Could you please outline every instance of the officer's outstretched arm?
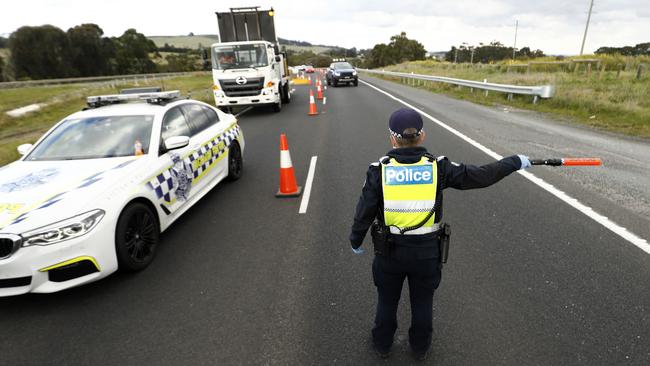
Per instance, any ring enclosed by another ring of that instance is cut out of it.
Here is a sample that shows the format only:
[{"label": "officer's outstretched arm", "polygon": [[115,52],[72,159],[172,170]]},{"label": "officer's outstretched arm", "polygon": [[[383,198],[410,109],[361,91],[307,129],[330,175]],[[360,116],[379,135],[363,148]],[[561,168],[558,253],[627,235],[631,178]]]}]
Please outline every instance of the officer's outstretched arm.
[{"label": "officer's outstretched arm", "polygon": [[445,158],[440,160],[438,163],[444,171],[443,189],[447,187],[464,190],[471,189],[484,188],[496,183],[513,172],[519,170],[522,166],[522,160],[518,155],[513,155],[492,163],[480,166],[453,163]]}]

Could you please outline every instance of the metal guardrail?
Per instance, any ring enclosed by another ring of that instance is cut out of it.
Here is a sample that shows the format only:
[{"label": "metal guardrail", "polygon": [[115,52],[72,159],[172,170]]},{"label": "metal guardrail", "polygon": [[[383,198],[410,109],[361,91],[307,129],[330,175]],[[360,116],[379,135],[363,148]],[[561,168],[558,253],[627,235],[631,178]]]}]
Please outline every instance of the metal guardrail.
[{"label": "metal guardrail", "polygon": [[418,80],[423,80],[450,84],[489,91],[493,91],[507,93],[510,100],[514,94],[527,95],[534,96],[533,103],[537,102],[539,98],[551,98],[555,93],[555,88],[553,85],[533,86],[523,86],[500,84],[475,81],[436,76],[419,74],[363,69],[358,69],[358,71],[374,74],[399,77],[404,78]]},{"label": "metal guardrail", "polygon": [[208,74],[210,71],[199,71],[195,72],[182,72],[160,73],[138,74],[104,76],[72,78],[49,79],[5,82],[0,82],[0,89],[6,89],[27,87],[53,85],[64,84],[82,83],[105,82],[116,81],[120,80],[129,81],[134,80],[134,81],[150,79],[175,77],[176,76]]}]

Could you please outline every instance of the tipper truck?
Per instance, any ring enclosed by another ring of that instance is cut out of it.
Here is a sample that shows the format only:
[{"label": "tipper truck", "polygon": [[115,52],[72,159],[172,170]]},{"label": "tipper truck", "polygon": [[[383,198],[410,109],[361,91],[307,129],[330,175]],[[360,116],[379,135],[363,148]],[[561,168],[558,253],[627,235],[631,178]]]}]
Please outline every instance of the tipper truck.
[{"label": "tipper truck", "polygon": [[211,45],[212,71],[214,84],[213,89],[216,106],[227,111],[231,111],[233,107],[271,105],[276,112],[281,111],[282,105],[290,102],[289,72],[285,53],[280,52],[274,24],[274,10],[259,10],[259,7],[247,7],[245,8],[231,8],[229,12],[217,12],[220,42]]}]

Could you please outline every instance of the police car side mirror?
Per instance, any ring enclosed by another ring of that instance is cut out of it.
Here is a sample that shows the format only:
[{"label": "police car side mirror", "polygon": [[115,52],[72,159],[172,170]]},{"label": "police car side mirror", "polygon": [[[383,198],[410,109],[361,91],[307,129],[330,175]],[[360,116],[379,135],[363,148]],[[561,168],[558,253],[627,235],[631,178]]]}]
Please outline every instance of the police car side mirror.
[{"label": "police car side mirror", "polygon": [[188,136],[175,136],[168,138],[164,141],[165,151],[165,152],[185,147],[190,144],[189,143],[190,139]]},{"label": "police car side mirror", "polygon": [[33,146],[33,144],[26,143],[28,144],[22,144],[17,147],[17,149],[18,153],[22,156],[26,155],[32,148]]},{"label": "police car side mirror", "polygon": [[280,62],[281,60],[280,56],[275,56],[275,60],[276,62]]}]

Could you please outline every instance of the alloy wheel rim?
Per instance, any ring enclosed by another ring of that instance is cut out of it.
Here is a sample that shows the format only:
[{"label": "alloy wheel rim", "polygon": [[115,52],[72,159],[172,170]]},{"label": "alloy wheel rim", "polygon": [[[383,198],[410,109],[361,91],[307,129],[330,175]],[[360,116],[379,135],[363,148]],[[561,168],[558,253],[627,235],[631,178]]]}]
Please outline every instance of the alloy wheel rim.
[{"label": "alloy wheel rim", "polygon": [[141,263],[147,261],[153,253],[153,248],[156,242],[155,237],[155,231],[154,220],[148,212],[144,211],[141,211],[134,214],[129,220],[126,232],[126,242],[125,246],[130,258],[135,262]]}]

